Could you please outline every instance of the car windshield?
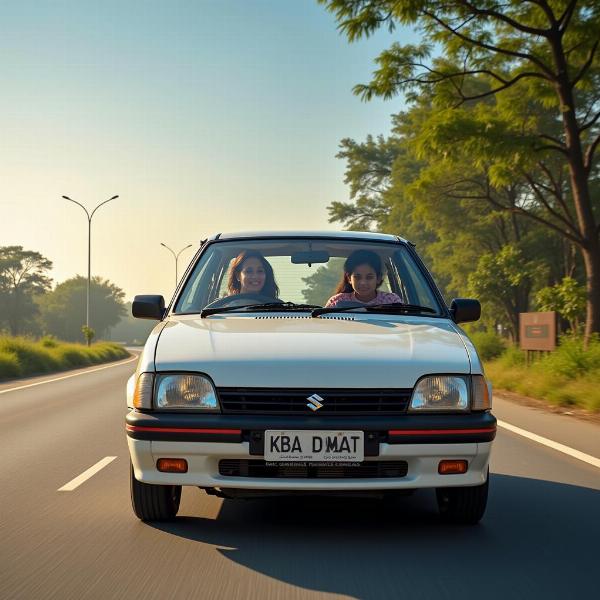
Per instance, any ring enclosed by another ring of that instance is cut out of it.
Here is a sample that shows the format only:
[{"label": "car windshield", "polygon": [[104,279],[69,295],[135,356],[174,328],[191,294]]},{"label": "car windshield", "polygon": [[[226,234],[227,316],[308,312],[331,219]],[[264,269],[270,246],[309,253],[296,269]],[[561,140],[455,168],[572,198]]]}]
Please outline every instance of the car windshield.
[{"label": "car windshield", "polygon": [[[342,308],[365,305],[406,304],[429,308],[421,313],[428,316],[441,314],[440,305],[422,269],[415,260],[404,243],[361,241],[363,240],[278,238],[220,241],[209,243],[190,273],[175,305],[174,313],[197,313],[236,312],[236,306],[241,310],[260,310],[259,304],[266,310],[277,310],[280,302],[282,310],[309,310],[319,307],[337,307]],[[345,275],[344,264],[352,266],[352,273]]]}]

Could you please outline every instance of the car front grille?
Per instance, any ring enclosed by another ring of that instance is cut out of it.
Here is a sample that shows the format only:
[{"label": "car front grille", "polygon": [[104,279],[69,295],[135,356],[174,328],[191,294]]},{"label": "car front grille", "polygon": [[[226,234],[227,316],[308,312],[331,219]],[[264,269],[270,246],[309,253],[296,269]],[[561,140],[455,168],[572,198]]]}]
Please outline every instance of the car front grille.
[{"label": "car front grille", "polygon": [[223,413],[230,414],[267,414],[306,415],[312,412],[307,406],[309,397],[316,393],[322,398],[322,407],[316,412],[320,415],[365,415],[398,414],[406,412],[412,389],[286,389],[261,388],[218,388],[217,392],[220,400]]},{"label": "car front grille", "polygon": [[219,475],[231,477],[274,478],[323,479],[390,478],[401,478],[406,476],[408,469],[407,461],[367,461],[355,466],[339,466],[339,462],[334,466],[327,466],[293,465],[286,463],[281,466],[275,463],[267,463],[263,460],[229,459],[219,460]]}]

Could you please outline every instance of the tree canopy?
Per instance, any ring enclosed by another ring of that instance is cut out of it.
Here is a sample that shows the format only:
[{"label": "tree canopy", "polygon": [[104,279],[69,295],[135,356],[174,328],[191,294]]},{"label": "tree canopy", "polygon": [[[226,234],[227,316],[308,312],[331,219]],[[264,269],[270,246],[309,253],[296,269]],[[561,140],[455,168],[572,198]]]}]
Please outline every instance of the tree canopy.
[{"label": "tree canopy", "polygon": [[2,308],[0,315],[0,324],[8,327],[12,335],[18,335],[25,332],[39,311],[34,299],[37,295],[42,294],[50,288],[51,280],[47,275],[52,266],[52,262],[35,251],[24,250],[22,246],[5,246],[0,248],[0,304]]},{"label": "tree canopy", "polygon": [[[80,276],[76,276],[57,285],[55,289],[40,298],[41,316],[44,332],[64,340],[75,341],[83,341],[82,325],[85,324],[87,278]],[[126,313],[124,302],[124,292],[114,284],[99,277],[92,277],[90,289],[90,326],[94,331],[97,338],[103,337],[107,332],[109,328],[115,326]]]},{"label": "tree canopy", "polygon": [[[330,206],[330,216],[352,225],[365,223],[364,218],[380,223],[396,210],[413,216],[437,211],[445,213],[449,203],[468,204],[471,217],[476,210],[478,227],[486,224],[513,244],[521,244],[526,220],[533,232],[539,225],[548,236],[551,253],[562,245],[579,249],[587,286],[586,335],[600,331],[600,208],[597,148],[600,142],[600,63],[597,52],[600,41],[600,4],[591,0],[522,1],[468,0],[441,1],[429,0],[319,0],[334,14],[342,32],[352,41],[385,27],[392,31],[400,24],[415,26],[423,38],[418,45],[395,43],[376,59],[377,66],[370,83],[356,85],[354,92],[366,100],[376,96],[390,98],[403,93],[410,107],[396,127],[390,149],[397,152],[397,139],[403,140],[417,174],[407,182],[406,166],[398,163],[401,153],[396,154],[390,171],[381,170],[387,183],[384,190],[360,195],[351,189],[354,206],[341,203]],[[361,148],[364,161],[369,161],[369,149],[385,160],[385,140],[371,138]],[[355,142],[344,140],[341,150],[357,157]],[[499,241],[482,234],[478,240],[497,245]],[[434,243],[448,244],[438,230]],[[352,167],[347,172],[356,181],[362,181]],[[364,171],[362,183],[369,183]],[[471,226],[472,217],[464,225]],[[398,189],[397,171],[401,181]]]},{"label": "tree canopy", "polygon": [[306,284],[306,288],[303,292],[304,298],[307,303],[324,306],[329,299],[334,293],[343,275],[343,269],[344,259],[340,258],[331,258],[327,265],[319,266],[314,274],[302,279]]}]

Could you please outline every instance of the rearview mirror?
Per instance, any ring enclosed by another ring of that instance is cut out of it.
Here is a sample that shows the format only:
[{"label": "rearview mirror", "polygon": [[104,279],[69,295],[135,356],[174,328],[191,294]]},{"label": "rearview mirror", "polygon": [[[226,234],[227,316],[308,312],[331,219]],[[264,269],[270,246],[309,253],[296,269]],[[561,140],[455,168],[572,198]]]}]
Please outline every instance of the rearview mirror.
[{"label": "rearview mirror", "polygon": [[475,299],[456,298],[452,300],[450,310],[453,319],[456,323],[478,321],[481,315],[481,306],[479,301]]},{"label": "rearview mirror", "polygon": [[294,264],[307,264],[310,266],[314,263],[327,263],[330,258],[329,251],[314,251],[302,251],[291,254],[291,262]]},{"label": "rearview mirror", "polygon": [[132,315],[136,318],[162,320],[165,313],[165,301],[163,295],[136,295],[132,304]]}]

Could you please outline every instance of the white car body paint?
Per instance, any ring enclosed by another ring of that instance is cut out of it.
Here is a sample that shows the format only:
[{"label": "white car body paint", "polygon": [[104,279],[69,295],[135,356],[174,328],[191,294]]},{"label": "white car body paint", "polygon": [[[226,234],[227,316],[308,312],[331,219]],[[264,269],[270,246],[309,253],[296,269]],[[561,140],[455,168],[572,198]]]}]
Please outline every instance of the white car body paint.
[{"label": "white car body paint", "polygon": [[312,318],[305,313],[300,319],[296,313],[271,313],[267,315],[215,315],[202,319],[197,315],[170,317],[160,335],[155,364],[157,371],[187,371],[207,373],[216,386],[362,388],[410,388],[424,375],[435,373],[469,374],[472,366],[463,340],[449,320],[381,315],[342,314]]}]

